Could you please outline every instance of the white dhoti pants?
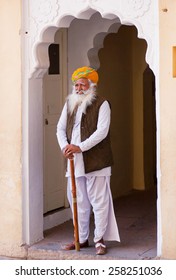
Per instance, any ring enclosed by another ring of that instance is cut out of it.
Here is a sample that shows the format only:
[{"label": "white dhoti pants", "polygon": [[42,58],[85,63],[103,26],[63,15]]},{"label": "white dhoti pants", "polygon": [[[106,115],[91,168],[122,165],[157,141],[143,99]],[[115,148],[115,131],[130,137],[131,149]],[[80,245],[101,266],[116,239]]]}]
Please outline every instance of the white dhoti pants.
[{"label": "white dhoti pants", "polygon": [[[94,242],[99,241],[102,237],[105,240],[113,240],[120,241],[118,229],[114,212],[112,197],[110,187],[110,176],[95,176],[89,177],[84,176],[76,178],[77,201],[78,215],[79,239],[81,244],[88,239],[89,235],[89,230],[91,209],[93,209],[95,223],[94,238]],[[71,190],[72,188],[71,183],[71,179],[72,178],[68,177],[68,181],[67,194],[70,205],[73,213],[72,200],[72,195]]]}]

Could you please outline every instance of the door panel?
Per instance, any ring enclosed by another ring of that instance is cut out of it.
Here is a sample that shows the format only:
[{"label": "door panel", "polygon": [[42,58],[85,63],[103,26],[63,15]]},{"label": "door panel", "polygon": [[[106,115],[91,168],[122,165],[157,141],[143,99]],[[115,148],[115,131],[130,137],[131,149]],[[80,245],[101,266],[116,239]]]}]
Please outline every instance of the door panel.
[{"label": "door panel", "polygon": [[65,189],[66,191],[65,168],[65,161],[60,150],[57,140],[56,133],[57,123],[61,113],[63,107],[66,94],[65,90],[66,88],[67,78],[66,80],[67,75],[64,75],[66,67],[66,55],[64,45],[66,42],[63,38],[63,33],[67,31],[62,30],[57,32],[55,39],[55,41],[59,46],[60,53],[59,54],[59,63],[60,73],[53,75],[47,73],[44,77],[43,82],[43,87],[44,101],[43,108],[44,116],[43,114],[44,132],[44,213],[66,206],[66,196]]}]

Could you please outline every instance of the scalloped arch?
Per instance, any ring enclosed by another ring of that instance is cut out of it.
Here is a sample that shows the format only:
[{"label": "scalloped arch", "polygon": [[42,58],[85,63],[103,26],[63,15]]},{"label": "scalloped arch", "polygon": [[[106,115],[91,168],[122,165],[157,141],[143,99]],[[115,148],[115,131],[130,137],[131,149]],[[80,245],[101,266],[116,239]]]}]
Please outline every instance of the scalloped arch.
[{"label": "scalloped arch", "polygon": [[107,35],[107,34],[119,32],[118,31],[121,25],[122,24],[116,23],[115,23],[110,26],[110,28],[106,31],[108,32],[101,32],[97,34],[94,38],[93,43],[93,48],[89,49],[88,53],[87,53],[89,61],[90,61],[90,65],[96,69],[98,69],[100,65],[100,62],[98,57],[98,53],[101,47],[102,48],[103,48],[103,44],[104,40]]},{"label": "scalloped arch", "polygon": [[[36,34],[35,31],[32,39],[31,37],[31,52],[30,63],[29,76],[36,78],[42,78],[49,66],[49,59],[47,54],[48,46],[54,42],[54,36],[56,32],[59,28],[68,28],[73,20],[74,19],[82,19],[89,20],[93,14],[99,12],[102,18],[107,19],[118,19],[120,24],[129,25],[134,25],[137,29],[138,37],[147,41],[146,61],[155,74],[155,63],[153,47],[152,40],[149,36],[149,32],[144,31],[145,27],[139,19],[140,18],[135,18],[127,17],[117,10],[112,13],[104,11],[101,9],[90,8],[88,5],[87,7],[75,13],[66,13],[64,12],[57,15],[53,22],[48,22],[41,25],[39,24],[35,24]],[[88,54],[89,59],[94,59],[94,62],[96,69],[99,64],[96,56],[99,48],[103,39],[107,34],[107,32],[101,32],[95,36],[94,40],[97,44],[93,44],[92,48],[89,49]],[[113,32],[114,24],[109,28],[108,32]]]}]

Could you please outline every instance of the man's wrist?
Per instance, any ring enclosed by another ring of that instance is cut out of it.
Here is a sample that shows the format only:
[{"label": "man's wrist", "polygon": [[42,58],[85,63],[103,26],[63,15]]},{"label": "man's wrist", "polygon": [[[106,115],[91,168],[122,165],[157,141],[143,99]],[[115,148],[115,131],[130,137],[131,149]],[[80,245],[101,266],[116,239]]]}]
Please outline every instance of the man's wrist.
[{"label": "man's wrist", "polygon": [[78,147],[77,145],[78,151],[79,152],[81,153],[82,151],[79,145]]}]

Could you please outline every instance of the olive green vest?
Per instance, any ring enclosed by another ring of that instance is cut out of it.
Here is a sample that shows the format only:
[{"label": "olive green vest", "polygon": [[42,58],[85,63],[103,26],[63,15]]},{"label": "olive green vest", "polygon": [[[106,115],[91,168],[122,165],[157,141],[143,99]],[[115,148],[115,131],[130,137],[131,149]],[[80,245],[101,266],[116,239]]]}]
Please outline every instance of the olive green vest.
[{"label": "olive green vest", "polygon": [[[113,163],[113,159],[110,141],[110,132],[108,132],[108,135],[102,141],[92,148],[90,150],[83,152],[83,157],[85,169],[85,173],[87,173],[98,170],[112,165]],[[91,105],[87,107],[86,112],[86,114],[82,113],[81,124],[81,142],[82,142],[88,138],[88,137],[94,133],[97,128],[99,109],[102,104],[105,100],[105,99],[97,95],[96,99],[95,99]],[[70,144],[72,132],[75,116],[77,111],[77,107],[71,116],[68,112],[67,117],[67,127],[66,129],[67,139]]]}]

